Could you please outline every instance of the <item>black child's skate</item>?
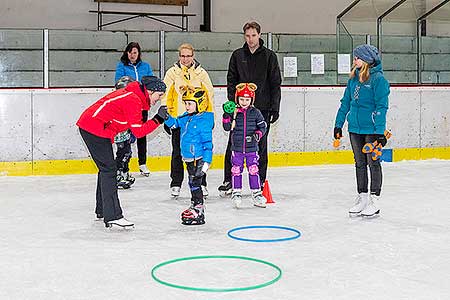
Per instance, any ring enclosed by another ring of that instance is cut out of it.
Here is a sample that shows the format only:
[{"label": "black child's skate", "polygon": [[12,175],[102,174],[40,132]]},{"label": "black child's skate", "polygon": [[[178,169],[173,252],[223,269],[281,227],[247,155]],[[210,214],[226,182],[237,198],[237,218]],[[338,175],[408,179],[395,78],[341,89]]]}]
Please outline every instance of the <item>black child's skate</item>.
[{"label": "black child's skate", "polygon": [[220,186],[218,188],[219,192],[219,196],[224,197],[231,195],[232,191],[232,186],[231,182],[225,182]]},{"label": "black child's skate", "polygon": [[205,224],[204,208],[204,204],[198,204],[194,206],[190,206],[189,208],[182,212],[181,217],[183,226],[184,225],[200,225]]},{"label": "black child's skate", "polygon": [[117,187],[121,189],[129,189],[134,182],[135,182],[135,178],[128,173],[130,172],[124,172],[118,171],[117,178]]}]

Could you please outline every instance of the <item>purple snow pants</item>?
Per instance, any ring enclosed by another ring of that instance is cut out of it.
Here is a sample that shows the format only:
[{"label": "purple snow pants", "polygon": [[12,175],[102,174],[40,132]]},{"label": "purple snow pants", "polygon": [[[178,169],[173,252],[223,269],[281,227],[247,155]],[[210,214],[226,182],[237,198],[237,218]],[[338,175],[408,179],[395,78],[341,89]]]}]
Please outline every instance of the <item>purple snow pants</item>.
[{"label": "purple snow pants", "polygon": [[262,187],[260,186],[259,169],[259,156],[257,152],[253,152],[247,153],[237,152],[233,151],[231,157],[232,167],[231,171],[232,175],[232,184],[233,190],[238,189],[242,189],[242,174],[244,167],[244,159],[247,166],[248,171],[249,175],[249,184],[251,190],[258,190]]}]

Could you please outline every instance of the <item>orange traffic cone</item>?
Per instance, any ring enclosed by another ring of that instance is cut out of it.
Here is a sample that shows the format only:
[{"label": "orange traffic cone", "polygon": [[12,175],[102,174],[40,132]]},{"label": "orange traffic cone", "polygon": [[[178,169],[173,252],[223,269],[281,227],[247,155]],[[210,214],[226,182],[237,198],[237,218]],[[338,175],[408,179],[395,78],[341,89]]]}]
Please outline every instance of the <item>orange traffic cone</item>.
[{"label": "orange traffic cone", "polygon": [[267,178],[264,183],[264,187],[262,193],[262,194],[266,199],[266,204],[268,204],[275,203],[272,198],[272,196],[269,185]]}]

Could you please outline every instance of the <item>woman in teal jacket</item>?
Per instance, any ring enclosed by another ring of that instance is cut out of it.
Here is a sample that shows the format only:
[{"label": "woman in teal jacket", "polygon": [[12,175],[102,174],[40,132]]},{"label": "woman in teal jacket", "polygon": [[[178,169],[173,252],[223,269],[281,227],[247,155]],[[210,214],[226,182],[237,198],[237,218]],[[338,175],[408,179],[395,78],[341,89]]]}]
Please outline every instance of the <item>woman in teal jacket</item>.
[{"label": "woman in teal jacket", "polygon": [[[128,76],[137,81],[141,81],[142,77],[147,76],[153,76],[153,72],[150,64],[141,60],[141,49],[139,43],[135,42],[130,42],[125,49],[123,53],[119,62],[117,63],[115,77],[115,83],[124,76]],[[138,159],[139,169],[142,175],[147,176],[150,174],[146,164],[147,156],[147,143],[146,136],[137,139]],[[148,118],[148,111],[143,109],[142,114],[142,121],[146,122]]]},{"label": "woman in teal jacket", "polygon": [[[362,152],[364,144],[376,141],[383,146],[387,143],[384,133],[386,128],[386,115],[388,108],[388,97],[390,93],[389,83],[384,77],[380,58],[377,47],[365,44],[357,47],[353,50],[354,61],[352,70],[336,118],[334,132],[334,138],[341,138],[343,123],[347,120],[350,139],[355,161],[357,188],[358,194],[355,205],[351,207],[349,211],[350,215],[374,216],[379,214],[380,210],[375,203],[380,197],[382,182],[382,171],[380,160],[372,160],[371,154],[366,154]],[[368,175],[367,166],[369,166],[371,180],[370,195],[368,189]]]}]

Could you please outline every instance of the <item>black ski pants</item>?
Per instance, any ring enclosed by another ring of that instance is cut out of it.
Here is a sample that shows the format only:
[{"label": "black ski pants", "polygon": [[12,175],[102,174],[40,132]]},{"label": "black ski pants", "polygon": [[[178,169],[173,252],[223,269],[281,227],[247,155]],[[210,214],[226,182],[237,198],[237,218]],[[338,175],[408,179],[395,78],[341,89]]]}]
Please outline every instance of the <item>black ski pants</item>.
[{"label": "black ski pants", "polygon": [[194,161],[186,162],[186,166],[189,177],[189,185],[191,193],[191,202],[193,206],[199,204],[203,204],[204,201],[201,186],[202,181],[206,174],[202,172],[202,168],[204,163],[202,159]]},{"label": "black ski pants", "polygon": [[[180,128],[176,128],[171,130],[172,149],[171,160],[171,173],[170,171],[171,182],[170,187],[181,187],[184,177],[184,168],[182,159],[181,152],[180,142],[181,132]],[[207,186],[206,178],[206,174],[202,178],[201,185]]]},{"label": "black ski pants", "polygon": [[367,143],[373,143],[376,139],[376,135],[364,134],[349,133],[350,137],[350,140],[354,156],[356,173],[357,189],[358,193],[368,193],[368,172],[367,167],[369,167],[370,173],[370,190],[371,194],[380,195],[381,191],[382,183],[382,169],[380,159],[372,160],[371,153],[367,154],[362,152],[363,146]]},{"label": "black ski pants", "polygon": [[80,128],[80,133],[89,151],[91,156],[99,170],[97,178],[96,203],[95,214],[104,216],[104,222],[106,222],[119,219],[123,217],[117,190],[117,180],[116,176],[117,170],[116,162],[114,158],[113,148],[110,139],[96,136]]},{"label": "black ski pants", "polygon": [[[137,139],[137,143],[138,161],[139,165],[143,165],[146,164],[147,158],[147,140],[145,135],[144,137],[138,138]],[[142,113],[142,121],[145,122],[148,120],[148,112],[147,110],[143,110]]]},{"label": "black ski pants", "polygon": [[129,162],[131,158],[132,154],[131,141],[129,140],[125,140],[127,141],[115,143],[117,147],[116,156],[116,161],[117,169],[123,171],[121,172],[127,173],[129,170]]}]

